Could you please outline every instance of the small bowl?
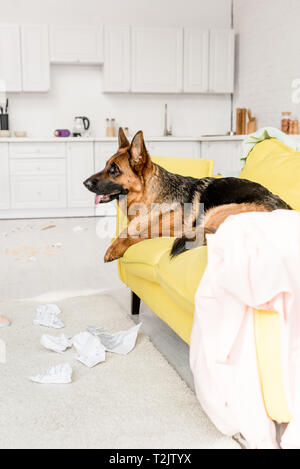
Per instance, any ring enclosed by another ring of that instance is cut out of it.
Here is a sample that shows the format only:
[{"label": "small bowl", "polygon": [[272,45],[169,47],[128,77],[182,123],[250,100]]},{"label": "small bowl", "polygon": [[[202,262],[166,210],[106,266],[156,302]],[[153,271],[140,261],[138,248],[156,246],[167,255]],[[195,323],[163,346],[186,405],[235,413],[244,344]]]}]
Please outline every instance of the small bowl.
[{"label": "small bowl", "polygon": [[8,130],[0,130],[0,138],[9,138],[11,136],[11,132]]},{"label": "small bowl", "polygon": [[26,138],[27,136],[27,132],[25,131],[15,131],[14,133],[16,138]]}]

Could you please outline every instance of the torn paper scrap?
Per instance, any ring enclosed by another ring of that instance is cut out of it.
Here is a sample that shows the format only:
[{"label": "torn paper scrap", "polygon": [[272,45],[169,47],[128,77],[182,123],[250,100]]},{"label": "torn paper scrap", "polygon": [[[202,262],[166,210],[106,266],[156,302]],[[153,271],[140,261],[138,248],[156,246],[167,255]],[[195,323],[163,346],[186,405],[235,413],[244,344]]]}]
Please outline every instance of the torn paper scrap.
[{"label": "torn paper scrap", "polygon": [[60,242],[56,243],[52,243],[51,247],[52,246],[54,248],[61,248],[62,247],[62,243]]},{"label": "torn paper scrap", "polygon": [[43,305],[39,305],[36,309],[37,312],[40,313],[52,313],[56,315],[62,314],[61,313],[61,311],[59,307],[55,304],[47,304]]},{"label": "torn paper scrap", "polygon": [[119,354],[125,355],[132,351],[135,346],[137,338],[138,333],[142,324],[142,323],[137,325],[126,331],[121,331],[117,333],[112,334],[107,332],[104,328],[100,328],[89,326],[86,328],[88,332],[99,338],[101,342],[107,351]]},{"label": "torn paper scrap", "polygon": [[51,368],[43,375],[38,375],[34,377],[30,377],[29,379],[34,382],[42,384],[68,384],[72,382],[72,369],[69,364],[65,363],[67,364],[62,364],[55,366]]},{"label": "torn paper scrap", "polygon": [[72,229],[74,233],[79,232],[85,231],[87,229],[82,227],[82,226],[76,226]]},{"label": "torn paper scrap", "polygon": [[93,335],[88,332],[83,332],[73,337],[72,342],[79,355],[75,358],[89,368],[91,368],[104,361],[105,361],[105,348],[97,337]]},{"label": "torn paper scrap", "polygon": [[49,304],[45,304],[47,305],[41,305],[36,308],[37,314],[33,322],[34,325],[40,325],[46,327],[58,329],[64,328],[64,325],[62,321],[57,317],[61,312],[61,311],[57,305]]},{"label": "torn paper scrap", "polygon": [[46,349],[59,353],[66,351],[67,349],[72,347],[72,341],[69,337],[68,339],[64,334],[62,334],[58,337],[44,334],[41,338],[41,345],[45,347]]},{"label": "torn paper scrap", "polygon": [[46,226],[42,228],[41,227],[41,231],[46,231],[52,229],[56,227],[56,225],[52,224],[47,226]]}]

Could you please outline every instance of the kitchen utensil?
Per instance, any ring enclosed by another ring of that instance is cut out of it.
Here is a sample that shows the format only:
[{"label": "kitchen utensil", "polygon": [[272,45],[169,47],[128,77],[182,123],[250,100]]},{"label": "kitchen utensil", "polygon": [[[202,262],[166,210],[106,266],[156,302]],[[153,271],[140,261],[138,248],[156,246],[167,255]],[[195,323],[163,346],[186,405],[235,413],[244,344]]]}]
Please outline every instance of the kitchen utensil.
[{"label": "kitchen utensil", "polygon": [[247,128],[247,132],[248,134],[252,134],[252,133],[256,132],[257,128],[257,122],[256,118],[253,118],[252,116],[251,120],[249,120]]},{"label": "kitchen utensil", "polygon": [[257,122],[256,118],[252,116],[252,113],[250,109],[249,108],[247,112],[248,114],[248,119],[249,119],[247,127],[247,133],[250,134],[254,133],[257,129]]},{"label": "kitchen utensil", "polygon": [[242,117],[241,108],[237,108],[236,111],[236,135],[241,135],[242,133]]},{"label": "kitchen utensil", "polygon": [[8,130],[0,130],[0,138],[9,138],[11,136],[11,132]]},{"label": "kitchen utensil", "polygon": [[75,118],[73,130],[73,136],[76,137],[83,137],[89,129],[90,127],[90,122],[88,118],[83,116],[77,116]]},{"label": "kitchen utensil", "polygon": [[9,130],[9,118],[8,114],[1,113],[0,116],[0,129],[3,130]]},{"label": "kitchen utensil", "polygon": [[26,138],[27,136],[27,132],[25,131],[15,131],[14,134],[16,138]]}]

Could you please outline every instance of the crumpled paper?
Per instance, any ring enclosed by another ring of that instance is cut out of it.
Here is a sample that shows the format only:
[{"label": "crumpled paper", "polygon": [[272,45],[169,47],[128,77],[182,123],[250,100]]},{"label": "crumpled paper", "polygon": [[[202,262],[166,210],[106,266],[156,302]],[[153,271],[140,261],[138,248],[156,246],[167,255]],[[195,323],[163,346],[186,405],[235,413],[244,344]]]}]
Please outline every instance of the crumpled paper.
[{"label": "crumpled paper", "polygon": [[79,226],[72,227],[74,228],[72,229],[74,233],[85,231],[87,230],[87,228],[83,228],[83,227],[79,225]]},{"label": "crumpled paper", "polygon": [[75,348],[79,355],[75,358],[89,368],[91,368],[104,361],[105,361],[105,348],[97,337],[88,332],[83,332],[73,337],[72,341]]},{"label": "crumpled paper", "polygon": [[57,317],[61,312],[61,311],[57,305],[51,304],[47,304],[45,305],[41,305],[36,308],[37,314],[33,322],[34,325],[39,325],[51,328],[60,329],[65,327],[62,321]]},{"label": "crumpled paper", "polygon": [[104,328],[99,328],[91,326],[87,326],[86,330],[93,335],[99,338],[100,341],[107,351],[123,355],[127,355],[128,353],[132,351],[135,346],[137,338],[138,333],[142,324],[142,323],[137,325],[126,331],[121,331],[117,333],[112,334],[107,332]]},{"label": "crumpled paper", "polygon": [[41,384],[68,384],[72,382],[72,369],[68,363],[64,364],[60,364],[51,368],[43,375],[38,375],[34,377],[28,378],[33,382]]},{"label": "crumpled paper", "polygon": [[58,337],[44,334],[41,338],[41,345],[45,347],[47,349],[56,352],[60,353],[72,347],[72,340],[68,338],[63,334],[62,334]]}]

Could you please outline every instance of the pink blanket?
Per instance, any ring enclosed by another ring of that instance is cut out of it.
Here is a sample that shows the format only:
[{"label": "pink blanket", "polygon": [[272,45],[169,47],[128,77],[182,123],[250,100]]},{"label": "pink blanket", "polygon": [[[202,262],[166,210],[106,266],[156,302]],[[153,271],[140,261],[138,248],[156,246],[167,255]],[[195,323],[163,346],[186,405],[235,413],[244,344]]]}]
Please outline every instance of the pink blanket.
[{"label": "pink blanket", "polygon": [[195,297],[196,308],[191,341],[190,362],[194,377],[197,396],[203,408],[219,430],[223,433],[231,436],[241,432],[251,448],[278,448],[274,422],[269,419],[265,411],[258,374],[254,334],[253,308],[277,311],[280,315],[281,343],[281,356],[286,399],[293,418],[285,431],[281,441],[281,448],[300,448],[300,217],[298,212],[279,210],[271,213],[249,213],[237,215],[228,218],[215,235],[208,235],[208,265]]}]

